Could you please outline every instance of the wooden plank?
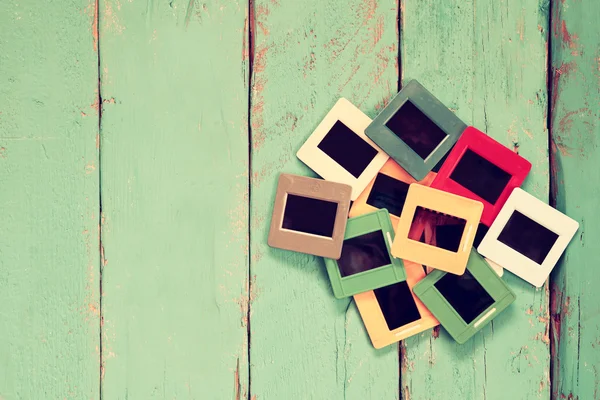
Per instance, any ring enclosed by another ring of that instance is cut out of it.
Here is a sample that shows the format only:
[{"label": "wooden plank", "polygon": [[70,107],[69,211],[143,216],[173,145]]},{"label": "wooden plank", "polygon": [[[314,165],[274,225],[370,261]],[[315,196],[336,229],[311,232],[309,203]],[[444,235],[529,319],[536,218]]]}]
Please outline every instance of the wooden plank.
[{"label": "wooden plank", "polygon": [[94,8],[85,2],[69,0],[53,7],[42,7],[34,2],[0,2],[0,210],[0,372],[0,399],[97,399],[99,395],[99,330],[98,171],[98,156],[96,145],[98,118],[91,106],[97,94],[97,55],[94,51],[92,31]]},{"label": "wooden plank", "polygon": [[230,1],[201,2],[196,0],[136,1],[101,0],[100,5],[100,38],[103,106],[101,140],[104,269],[103,274],[103,397],[107,399],[243,398],[248,388],[247,344],[248,212],[248,124],[247,10],[245,5]]},{"label": "wooden plank", "polygon": [[251,394],[258,399],[339,399],[343,398],[388,399],[398,398],[398,354],[396,345],[377,351],[372,347],[353,301],[334,299],[322,258],[268,248],[267,237],[278,174],[284,172],[316,176],[295,157],[295,153],[340,96],[345,96],[372,118],[397,89],[397,5],[395,1],[353,0],[327,1],[255,0],[254,52],[251,118],[252,142],[251,230],[251,265],[253,301],[251,305]]},{"label": "wooden plank", "polygon": [[[533,169],[523,188],[544,201],[548,201],[548,151],[546,123],[546,58],[548,10],[536,0],[519,1],[511,0],[472,3],[461,1],[440,2],[421,0],[417,1],[402,1],[401,68],[403,81],[414,78],[418,79],[466,122],[486,132],[504,144],[516,150],[533,163]],[[504,277],[517,296],[516,302],[474,338],[462,346],[455,343],[443,330],[405,341],[403,348],[402,391],[405,399],[443,398],[447,399],[466,398],[470,399],[549,398],[548,298],[547,289],[538,290],[506,271]]]},{"label": "wooden plank", "polygon": [[600,127],[600,37],[598,33],[597,23],[600,18],[600,3],[592,0],[564,0],[552,2],[552,71],[551,94],[552,170],[552,192],[557,208],[580,222],[580,228],[552,277],[551,309],[552,369],[553,375],[552,394],[555,399],[600,399],[600,308],[597,288],[600,283],[600,274],[597,267],[598,258],[595,240],[600,233],[596,223],[598,216],[597,203],[600,181],[598,166]]}]

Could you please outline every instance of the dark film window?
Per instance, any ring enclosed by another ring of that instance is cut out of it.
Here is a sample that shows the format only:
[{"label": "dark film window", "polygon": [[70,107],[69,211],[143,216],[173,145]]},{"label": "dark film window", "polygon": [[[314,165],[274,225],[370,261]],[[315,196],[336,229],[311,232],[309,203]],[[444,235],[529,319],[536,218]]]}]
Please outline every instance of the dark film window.
[{"label": "dark film window", "polygon": [[410,185],[406,183],[393,178],[387,175],[379,173],[376,178],[371,191],[367,200],[367,204],[379,209],[387,209],[389,213],[396,216],[400,216],[405,202],[407,193]]},{"label": "dark film window", "polygon": [[559,235],[543,226],[519,212],[515,210],[498,237],[499,241],[512,248],[537,263],[541,265],[549,252],[554,245]]},{"label": "dark film window", "polygon": [[444,154],[444,155],[433,168],[432,171],[438,173],[442,166],[445,162],[448,156],[452,151],[455,145],[452,145],[452,146],[448,152]]},{"label": "dark film window", "polygon": [[344,124],[338,120],[317,146],[321,150],[334,160],[356,178],[358,178],[378,153],[373,147]]},{"label": "dark film window", "polygon": [[457,312],[466,323],[469,324],[480,315],[489,307],[494,304],[494,300],[467,269],[463,275],[458,275],[447,273],[433,285],[440,293]]},{"label": "dark film window", "polygon": [[[455,249],[450,251],[457,251],[464,231],[465,225],[461,223],[438,226],[437,228],[435,237],[437,246],[448,250]],[[488,227],[481,223],[480,222],[473,243],[473,247],[477,248],[485,235],[489,229]]]},{"label": "dark film window", "polygon": [[446,137],[446,133],[442,130],[417,107],[411,101],[407,100],[393,116],[387,121],[386,126],[422,158],[425,160]]},{"label": "dark film window", "polygon": [[385,319],[389,330],[393,330],[413,322],[420,319],[421,317],[413,297],[406,281],[376,289],[374,291],[376,297]]},{"label": "dark film window", "polygon": [[343,244],[341,258],[337,261],[341,276],[345,277],[362,272],[391,264],[391,262],[382,230],[373,232],[345,240]]},{"label": "dark film window", "polygon": [[466,223],[464,219],[436,212],[419,206],[416,210],[413,219],[409,233],[409,239],[420,241],[422,235],[425,235],[425,242],[433,246],[454,252],[458,252],[461,239],[465,229]]},{"label": "dark film window", "polygon": [[474,239],[473,246],[475,248],[479,247],[479,245],[488,231],[489,229],[488,227],[481,223],[479,223],[477,231]]},{"label": "dark film window", "polygon": [[289,194],[288,193],[284,212],[282,228],[326,237],[332,237],[336,218],[338,203],[321,200]]},{"label": "dark film window", "polygon": [[511,175],[499,167],[469,149],[467,149],[450,175],[451,179],[480,197],[490,203],[494,205],[511,178]]}]

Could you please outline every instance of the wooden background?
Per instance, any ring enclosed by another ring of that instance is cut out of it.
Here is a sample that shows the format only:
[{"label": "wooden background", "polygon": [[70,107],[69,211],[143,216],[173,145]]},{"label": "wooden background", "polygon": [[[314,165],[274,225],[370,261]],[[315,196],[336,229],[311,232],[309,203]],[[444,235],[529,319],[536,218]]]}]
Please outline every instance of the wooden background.
[{"label": "wooden background", "polygon": [[[169,0],[8,0],[0,2],[0,399],[575,399],[600,400],[600,271],[598,263],[600,172],[600,33],[600,4],[595,0],[303,0]],[[284,172],[314,175],[294,157],[295,152],[338,98],[343,95],[373,118],[407,79],[417,78],[465,121],[519,152],[534,164],[524,188],[578,220],[582,227],[547,284],[539,290],[506,272],[505,279],[518,296],[516,303],[465,345],[456,345],[443,330],[436,329],[378,351],[372,348],[353,302],[333,298],[322,259],[268,248],[266,239],[277,175]]]}]

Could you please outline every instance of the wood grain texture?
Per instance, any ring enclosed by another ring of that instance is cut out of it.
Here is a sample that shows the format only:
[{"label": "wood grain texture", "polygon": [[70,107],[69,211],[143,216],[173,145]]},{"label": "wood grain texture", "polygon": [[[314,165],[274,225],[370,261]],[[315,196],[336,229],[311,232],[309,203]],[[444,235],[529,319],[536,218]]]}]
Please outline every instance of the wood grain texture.
[{"label": "wood grain texture", "polygon": [[251,304],[251,368],[252,398],[261,399],[393,399],[398,397],[398,354],[397,345],[378,351],[372,347],[354,304],[348,299],[338,300],[334,298],[322,258],[269,248],[267,238],[277,180],[281,172],[316,176],[294,156],[296,152],[340,96],[344,96],[372,118],[397,89],[397,6],[395,1],[353,0],[322,1],[258,0],[254,2],[254,54],[251,108],[252,156],[251,216],[251,265],[253,300]]},{"label": "wood grain texture", "polygon": [[[597,237],[598,139],[600,135],[600,3],[589,0],[522,0],[475,1],[395,0],[254,0],[248,3],[231,0],[67,0],[57,4],[0,1],[0,400],[27,399],[401,399],[600,399],[600,318],[595,243]],[[443,329],[425,332],[397,346],[373,349],[353,301],[334,299],[322,259],[267,247],[267,236],[276,184],[280,171],[315,176],[294,154],[341,95],[373,118],[396,91],[400,72],[402,81],[417,78],[462,118],[532,161],[533,169],[523,188],[579,221],[581,228],[547,285],[540,291],[506,271],[503,277],[517,294],[517,302],[464,346],[455,344]],[[396,64],[400,42],[401,65]],[[398,34],[398,6],[402,29]]]},{"label": "wood grain texture", "polygon": [[40,7],[36,2],[0,2],[0,384],[0,398],[5,400],[22,399],[97,399],[99,383],[99,294],[98,289],[99,263],[98,240],[98,155],[96,147],[98,116],[92,107],[96,94],[97,61],[91,31],[93,8],[88,8],[88,2],[68,0],[55,7]]},{"label": "wood grain texture", "polygon": [[100,3],[100,44],[103,108],[101,129],[103,278],[102,394],[104,399],[243,398],[248,388],[247,346],[248,262],[248,153],[247,20],[247,6],[231,1],[128,1],[104,0]]},{"label": "wood grain texture", "polygon": [[556,201],[556,207],[580,223],[580,228],[552,276],[552,299],[551,304],[553,372],[552,393],[555,399],[600,399],[600,308],[597,288],[600,283],[600,274],[597,267],[598,255],[596,243],[600,233],[597,222],[598,214],[598,199],[600,181],[598,140],[600,136],[600,40],[598,29],[600,17],[600,3],[590,0],[575,1],[563,0],[553,2],[552,17],[552,49],[551,112],[553,197]]},{"label": "wood grain texture", "polygon": [[[542,200],[548,201],[549,166],[546,121],[547,96],[546,91],[547,6],[536,1],[439,2],[430,0],[402,1],[401,66],[403,82],[416,77],[464,121],[489,134],[502,143],[514,149],[532,162],[534,167],[523,188]],[[549,397],[549,374],[548,297],[546,288],[538,290],[506,271],[503,278],[516,293],[518,300],[465,345],[457,345],[443,329],[404,341],[402,368],[402,392],[405,399],[455,398],[478,399],[528,399]]]}]

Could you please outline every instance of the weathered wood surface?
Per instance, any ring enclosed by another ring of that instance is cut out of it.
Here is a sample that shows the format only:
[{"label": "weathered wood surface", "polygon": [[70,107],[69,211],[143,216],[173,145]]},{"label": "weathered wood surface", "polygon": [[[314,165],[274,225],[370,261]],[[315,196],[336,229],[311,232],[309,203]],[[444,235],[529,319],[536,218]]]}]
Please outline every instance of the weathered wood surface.
[{"label": "weathered wood surface", "polygon": [[[403,80],[417,78],[467,123],[485,132],[530,160],[534,166],[523,187],[547,203],[549,179],[546,83],[547,8],[541,7],[538,1],[433,2],[423,1],[402,1],[401,59]],[[518,399],[549,398],[549,384],[548,293],[543,289],[537,289],[506,271],[503,278],[516,293],[517,301],[465,345],[457,345],[444,330],[405,341],[403,345],[402,391],[405,398],[417,399],[440,398],[495,399]]]},{"label": "weathered wood surface", "polygon": [[253,31],[254,49],[251,106],[252,158],[251,215],[251,267],[253,300],[251,304],[251,393],[258,399],[372,399],[393,399],[398,397],[398,353],[396,345],[377,352],[371,345],[355,305],[350,299],[338,300],[334,298],[322,258],[272,249],[267,246],[267,237],[276,185],[280,171],[316,176],[296,158],[295,153],[340,96],[346,97],[372,118],[397,89],[397,6],[395,1],[365,1],[359,0],[327,2],[312,0],[306,2],[257,0],[254,5]]},{"label": "weathered wood surface", "polygon": [[204,3],[193,1],[129,1],[101,0],[99,26],[102,108],[101,131],[103,276],[102,394],[104,399],[208,399],[243,398],[248,389],[247,343],[248,255],[248,158],[247,19],[246,5],[228,1]]},{"label": "weathered wood surface", "polygon": [[[342,399],[600,399],[600,317],[596,261],[598,162],[600,58],[600,4],[592,0],[500,0],[496,1],[370,0],[329,1],[255,0],[243,3],[231,0],[70,0],[59,5],[25,1],[0,3],[0,399]],[[580,221],[581,229],[548,284],[539,291],[505,271],[504,277],[519,298],[507,311],[464,346],[456,345],[443,330],[428,331],[397,346],[373,350],[353,302],[333,298],[322,259],[268,248],[266,236],[278,173],[314,174],[295,157],[296,151],[339,97],[346,97],[373,118],[397,90],[399,81],[418,79],[462,118],[532,160],[533,170],[524,188]]]},{"label": "weathered wood surface", "polygon": [[600,36],[598,25],[600,18],[600,3],[591,1],[562,0],[554,2],[552,7],[551,90],[552,164],[552,194],[557,208],[580,222],[580,228],[557,269],[552,276],[551,310],[552,368],[552,394],[555,399],[600,399],[600,304],[598,290],[600,275],[598,268],[598,202],[600,177],[598,141],[600,137]]},{"label": "weathered wood surface", "polygon": [[98,154],[96,143],[98,120],[93,106],[97,93],[97,61],[90,27],[94,14],[82,2],[69,0],[56,7],[42,7],[36,2],[0,1],[0,399],[97,399],[99,395],[99,279],[98,224],[99,219]]}]

